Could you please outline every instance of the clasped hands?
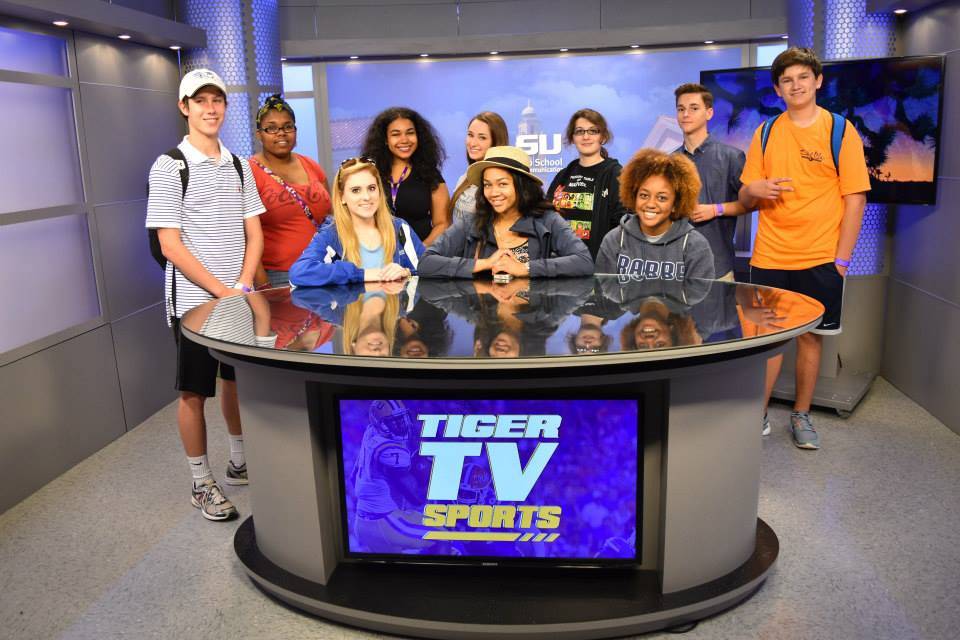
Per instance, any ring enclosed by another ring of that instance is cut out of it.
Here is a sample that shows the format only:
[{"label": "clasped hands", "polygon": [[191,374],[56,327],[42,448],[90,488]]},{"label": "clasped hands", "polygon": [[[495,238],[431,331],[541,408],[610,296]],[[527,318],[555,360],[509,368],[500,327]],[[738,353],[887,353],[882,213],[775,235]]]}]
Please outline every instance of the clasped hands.
[{"label": "clasped hands", "polygon": [[499,248],[492,254],[486,258],[477,259],[475,271],[484,271],[489,270],[493,273],[506,273],[516,277],[529,277],[529,266],[519,261],[516,257],[511,249],[503,248]]}]

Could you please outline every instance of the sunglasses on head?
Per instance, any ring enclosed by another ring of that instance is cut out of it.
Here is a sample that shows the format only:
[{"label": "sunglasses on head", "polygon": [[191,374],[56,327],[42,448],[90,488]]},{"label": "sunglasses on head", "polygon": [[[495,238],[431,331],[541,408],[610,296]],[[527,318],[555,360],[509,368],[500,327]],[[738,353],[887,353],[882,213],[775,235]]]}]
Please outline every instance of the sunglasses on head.
[{"label": "sunglasses on head", "polygon": [[341,169],[350,167],[356,164],[367,164],[376,165],[375,161],[371,158],[366,156],[358,156],[345,159],[340,164]]}]

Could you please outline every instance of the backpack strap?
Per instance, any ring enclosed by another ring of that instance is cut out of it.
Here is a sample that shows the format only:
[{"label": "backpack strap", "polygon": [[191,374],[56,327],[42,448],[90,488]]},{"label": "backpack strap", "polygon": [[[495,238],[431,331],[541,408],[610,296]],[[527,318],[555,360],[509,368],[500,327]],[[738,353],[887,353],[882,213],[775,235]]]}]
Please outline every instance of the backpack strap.
[{"label": "backpack strap", "polygon": [[839,176],[839,165],[841,148],[847,121],[843,116],[831,112],[831,132],[830,136],[832,160]]},{"label": "backpack strap", "polygon": [[185,197],[186,192],[189,180],[189,166],[183,153],[178,147],[174,147],[163,154],[177,161],[178,170],[180,177],[182,188],[181,198]]},{"label": "backpack strap", "polygon": [[[181,208],[182,206],[182,201],[185,196],[189,180],[189,167],[183,152],[178,147],[174,147],[164,154],[176,161],[181,182],[182,189],[181,196]],[[176,267],[171,264],[172,271],[171,280],[171,300],[172,310],[175,318],[177,301],[176,290]],[[159,237],[156,238],[157,249],[162,257],[162,253],[159,243]],[[157,233],[157,229],[152,229],[151,232]],[[164,257],[164,267],[167,262]]]},{"label": "backpack strap", "polygon": [[244,174],[242,166],[240,159],[236,154],[232,154],[232,159],[234,167],[239,177],[241,185],[241,189],[245,188],[244,179]]},{"label": "backpack strap", "polygon": [[771,117],[764,121],[761,127],[761,156],[765,155],[765,152],[772,127],[777,119],[782,115],[782,113]]},{"label": "backpack strap", "polygon": [[[831,153],[835,168],[839,175],[839,169],[840,153],[847,122],[845,118],[838,114],[831,112],[830,139]],[[761,152],[764,156],[772,127],[775,122],[782,114],[779,114],[766,119],[761,127]]]}]

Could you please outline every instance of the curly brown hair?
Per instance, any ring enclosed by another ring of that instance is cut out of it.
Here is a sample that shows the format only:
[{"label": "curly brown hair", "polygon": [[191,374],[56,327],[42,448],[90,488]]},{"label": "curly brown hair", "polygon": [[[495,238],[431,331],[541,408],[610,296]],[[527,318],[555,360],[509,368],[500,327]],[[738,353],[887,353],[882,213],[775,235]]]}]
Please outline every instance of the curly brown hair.
[{"label": "curly brown hair", "polygon": [[623,169],[620,178],[620,200],[627,207],[633,210],[638,191],[645,180],[652,176],[664,176],[675,192],[674,210],[670,214],[670,220],[677,220],[690,215],[697,207],[701,183],[696,167],[690,160],[679,154],[668,154],[652,148],[643,148],[634,155]]}]

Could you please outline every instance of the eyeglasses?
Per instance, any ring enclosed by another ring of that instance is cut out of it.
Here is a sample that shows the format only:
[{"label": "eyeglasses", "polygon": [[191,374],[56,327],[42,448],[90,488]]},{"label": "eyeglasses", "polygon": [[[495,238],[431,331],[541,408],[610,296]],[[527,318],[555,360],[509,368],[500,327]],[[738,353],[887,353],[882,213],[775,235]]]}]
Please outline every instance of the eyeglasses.
[{"label": "eyeglasses", "polygon": [[597,128],[592,128],[586,129],[580,128],[576,128],[573,133],[574,137],[582,137],[586,135],[595,136],[600,135],[600,130]]},{"label": "eyeglasses", "polygon": [[375,161],[371,158],[366,156],[358,156],[344,159],[340,164],[341,169],[351,166],[355,164],[367,164],[376,165]]},{"label": "eyeglasses", "polygon": [[269,135],[275,135],[282,131],[287,134],[297,131],[297,126],[291,123],[288,123],[281,127],[273,125],[268,125],[267,127],[261,128],[258,127],[258,131],[260,131]]}]

